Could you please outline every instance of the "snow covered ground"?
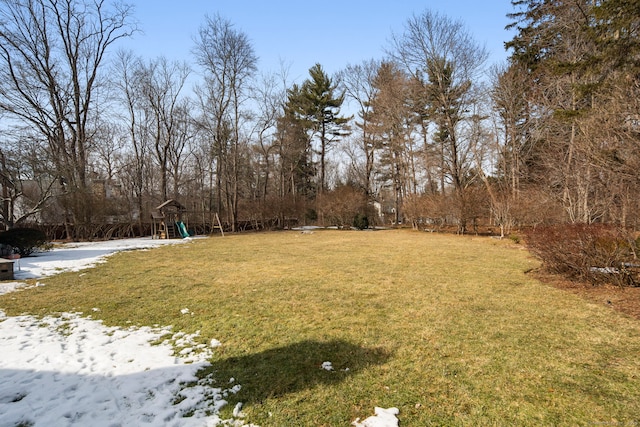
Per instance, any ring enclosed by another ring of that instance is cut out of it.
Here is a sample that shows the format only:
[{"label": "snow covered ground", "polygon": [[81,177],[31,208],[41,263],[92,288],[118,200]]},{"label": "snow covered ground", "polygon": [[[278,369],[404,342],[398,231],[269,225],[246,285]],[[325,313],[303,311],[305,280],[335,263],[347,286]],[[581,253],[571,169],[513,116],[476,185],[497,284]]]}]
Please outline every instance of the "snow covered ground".
[{"label": "snow covered ground", "polygon": [[[116,427],[137,426],[203,427],[219,425],[244,425],[240,406],[233,410],[233,419],[221,420],[217,412],[226,404],[226,398],[240,390],[241,385],[230,382],[226,389],[210,387],[207,379],[198,381],[194,374],[207,365],[206,360],[220,343],[213,339],[209,345],[195,344],[194,337],[168,327],[148,328],[108,328],[100,322],[72,313],[40,319],[30,316],[7,317],[0,309],[0,427],[43,427],[72,426]],[[76,271],[93,266],[117,251],[149,248],[165,244],[187,243],[191,240],[155,240],[143,238],[102,242],[66,244],[36,256],[22,259],[15,267],[17,282],[0,282],[0,294],[14,291],[25,286],[20,280],[39,279],[64,270]],[[362,421],[356,420],[350,424],[360,427],[398,427],[397,408],[375,408],[375,415]],[[151,346],[150,342],[164,339],[163,344]],[[173,354],[176,347],[181,349],[179,358]],[[191,388],[183,385],[188,382],[196,382]]]},{"label": "snow covered ground", "polygon": [[[203,382],[194,387],[184,388],[183,383],[197,380],[195,373],[207,364],[203,359],[210,354],[211,348],[200,353],[201,360],[185,365],[186,359],[173,357],[170,339],[160,346],[151,346],[150,342],[172,331],[165,329],[138,328],[134,329],[109,328],[96,321],[69,314],[59,318],[49,317],[39,320],[31,316],[8,317],[0,315],[0,346],[2,353],[0,360],[0,427],[29,426],[202,426],[215,425],[221,421],[216,414],[218,409],[225,404],[224,397],[239,390],[234,383],[226,390],[212,388]],[[214,415],[208,416],[205,409],[211,409]]]},{"label": "snow covered ground", "polygon": [[[77,271],[91,267],[100,262],[104,262],[106,257],[119,251],[138,249],[147,249],[163,245],[188,243],[194,238],[180,239],[154,239],[148,238],[140,238],[91,242],[78,242],[59,245],[50,251],[37,253],[32,256],[18,260],[15,265],[15,278],[21,280],[45,277],[63,271]],[[0,284],[0,294],[4,287],[9,287],[5,284]]]}]

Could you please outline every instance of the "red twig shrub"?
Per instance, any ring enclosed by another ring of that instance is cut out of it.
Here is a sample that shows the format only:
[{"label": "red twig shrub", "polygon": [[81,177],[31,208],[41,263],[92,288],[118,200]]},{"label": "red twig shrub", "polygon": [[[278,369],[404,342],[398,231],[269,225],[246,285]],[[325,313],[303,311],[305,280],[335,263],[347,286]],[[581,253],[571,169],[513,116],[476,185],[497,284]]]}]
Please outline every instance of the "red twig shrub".
[{"label": "red twig shrub", "polygon": [[566,224],[553,226],[538,227],[525,232],[526,243],[529,250],[543,262],[543,266],[547,271],[560,274],[574,280],[588,281],[594,284],[611,283],[622,286],[636,286],[638,282],[636,253],[637,255],[637,244],[630,232],[617,227],[600,224],[589,225],[585,224]]}]

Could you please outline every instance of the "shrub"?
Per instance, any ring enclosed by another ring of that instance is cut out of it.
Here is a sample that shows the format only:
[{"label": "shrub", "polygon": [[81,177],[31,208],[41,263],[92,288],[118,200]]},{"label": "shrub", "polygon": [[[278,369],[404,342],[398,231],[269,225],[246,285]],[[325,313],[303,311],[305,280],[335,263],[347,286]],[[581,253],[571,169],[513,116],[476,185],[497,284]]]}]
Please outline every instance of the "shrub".
[{"label": "shrub", "polygon": [[6,245],[13,247],[16,252],[22,257],[25,257],[30,255],[37,250],[45,250],[47,247],[48,241],[45,233],[38,229],[26,228],[16,228],[0,233],[0,243]]},{"label": "shrub", "polygon": [[566,224],[554,226],[539,227],[526,231],[525,238],[528,249],[535,255],[542,260],[544,268],[548,271],[561,274],[569,279],[588,281],[594,284],[609,282],[619,285],[637,285],[637,280],[627,266],[633,265],[637,247],[632,235],[624,229],[606,225]]},{"label": "shrub", "polygon": [[353,220],[353,227],[359,230],[363,230],[368,228],[369,226],[369,221],[367,215],[359,213],[357,214],[356,214]]},{"label": "shrub", "polygon": [[305,219],[308,221],[314,222],[317,221],[318,217],[317,211],[314,209],[310,208],[306,211],[305,215]]},{"label": "shrub", "polygon": [[354,216],[359,213],[366,211],[367,201],[366,195],[362,190],[350,185],[339,185],[333,190],[324,192],[318,196],[317,201],[318,213],[324,225],[334,225],[340,228],[350,227],[353,223]]}]

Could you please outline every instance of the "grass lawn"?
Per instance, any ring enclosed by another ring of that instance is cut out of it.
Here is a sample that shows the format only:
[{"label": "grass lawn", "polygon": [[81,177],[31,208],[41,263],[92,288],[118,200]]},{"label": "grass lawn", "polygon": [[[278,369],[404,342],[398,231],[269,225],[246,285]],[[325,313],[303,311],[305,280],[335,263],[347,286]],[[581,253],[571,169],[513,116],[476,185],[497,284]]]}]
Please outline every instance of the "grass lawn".
[{"label": "grass lawn", "polygon": [[[393,230],[372,232],[318,231],[310,235],[291,232],[234,235],[197,240],[189,244],[116,254],[106,263],[80,273],[66,273],[42,280],[48,285],[0,296],[0,307],[10,315],[25,313],[41,315],[59,312],[84,312],[111,325],[171,325],[190,334],[198,330],[204,343],[216,338],[224,344],[216,350],[210,370],[221,386],[233,379],[243,387],[228,407],[229,415],[236,401],[243,402],[247,421],[264,426],[348,426],[354,419],[372,416],[374,406],[398,407],[401,426],[455,425],[638,425],[640,418],[640,321],[537,281],[525,273],[539,265],[519,246],[500,240]],[[334,371],[320,369],[325,361],[331,361]]]}]

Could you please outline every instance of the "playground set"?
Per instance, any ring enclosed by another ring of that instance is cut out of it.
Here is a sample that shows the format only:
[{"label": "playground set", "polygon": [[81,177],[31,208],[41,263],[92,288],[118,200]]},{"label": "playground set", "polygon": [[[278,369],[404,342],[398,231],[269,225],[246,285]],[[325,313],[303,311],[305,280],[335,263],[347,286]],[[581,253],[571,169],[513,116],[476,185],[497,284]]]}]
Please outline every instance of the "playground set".
[{"label": "playground set", "polygon": [[[166,239],[183,238],[191,237],[188,228],[188,219],[187,210],[184,206],[174,199],[170,199],[158,206],[151,214],[152,220],[152,238]],[[224,237],[224,232],[217,213],[216,212],[215,217],[217,224],[214,228],[218,228]]]},{"label": "playground set", "polygon": [[183,221],[183,216],[187,209],[176,200],[170,199],[158,206],[152,214],[152,238],[166,239],[183,238],[189,237],[187,227]]}]

